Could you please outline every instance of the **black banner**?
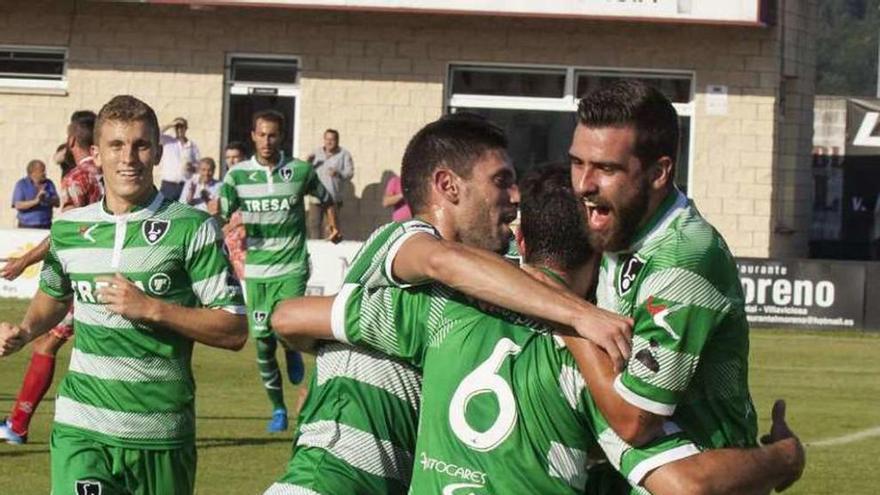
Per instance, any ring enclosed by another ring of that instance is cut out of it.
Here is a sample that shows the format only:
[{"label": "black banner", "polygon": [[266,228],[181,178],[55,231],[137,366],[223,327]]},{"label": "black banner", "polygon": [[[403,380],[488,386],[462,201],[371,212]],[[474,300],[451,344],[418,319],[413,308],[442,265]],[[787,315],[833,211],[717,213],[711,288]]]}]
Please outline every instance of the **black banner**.
[{"label": "black banner", "polygon": [[880,234],[880,129],[880,99],[867,98],[821,97],[816,100],[814,123],[813,167],[814,189],[813,219],[811,227],[811,257],[843,259],[871,259],[871,244]]},{"label": "black banner", "polygon": [[748,319],[752,326],[793,327],[817,329],[826,328],[864,328],[866,268],[864,264],[815,260],[783,260],[739,258],[737,264],[745,298],[745,306]]}]

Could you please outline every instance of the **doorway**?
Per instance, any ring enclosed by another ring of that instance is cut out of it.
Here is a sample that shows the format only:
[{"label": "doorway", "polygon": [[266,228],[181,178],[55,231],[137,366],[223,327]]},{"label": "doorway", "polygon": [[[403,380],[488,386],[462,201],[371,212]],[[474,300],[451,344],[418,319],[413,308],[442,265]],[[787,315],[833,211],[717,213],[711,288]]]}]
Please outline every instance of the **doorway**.
[{"label": "doorway", "polygon": [[[286,124],[285,137],[282,147],[287,157],[297,156],[298,150],[299,82],[299,60],[295,57],[280,56],[242,55],[231,54],[227,56],[226,84],[224,114],[223,144],[224,148],[229,142],[238,141],[245,145],[249,155],[253,154],[253,147],[250,135],[253,114],[260,111],[270,109],[276,110],[284,116]],[[226,164],[222,163],[221,169],[225,174]]]}]

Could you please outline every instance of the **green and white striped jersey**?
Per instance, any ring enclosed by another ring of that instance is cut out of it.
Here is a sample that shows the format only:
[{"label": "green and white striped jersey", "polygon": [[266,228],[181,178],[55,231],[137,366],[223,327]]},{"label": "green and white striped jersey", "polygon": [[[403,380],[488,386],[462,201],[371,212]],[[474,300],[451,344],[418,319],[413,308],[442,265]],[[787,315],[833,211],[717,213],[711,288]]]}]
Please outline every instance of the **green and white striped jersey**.
[{"label": "green and white striped jersey", "polygon": [[634,449],[621,440],[602,417],[588,393],[573,357],[545,326],[508,311],[489,308],[484,311],[470,299],[437,284],[408,289],[386,288],[371,289],[346,285],[333,304],[333,333],[341,341],[368,347],[402,359],[423,370],[423,397],[410,494],[420,494],[583,493],[587,480],[588,453],[599,444],[614,466],[636,485],[648,472],[662,465],[698,453],[697,448],[671,423],[667,435],[643,449]]},{"label": "green and white striped jersey", "polygon": [[245,270],[245,280],[274,281],[293,274],[307,276],[309,271],[309,258],[306,246],[305,216],[303,199],[305,195],[313,195],[323,202],[329,202],[333,199],[321,184],[312,166],[301,160],[286,160],[282,152],[278,164],[270,169],[258,163],[255,157],[236,165],[227,172],[220,190],[221,215],[227,219],[234,212],[240,209],[246,232],[247,246]]},{"label": "green and white striped jersey", "polygon": [[642,409],[672,418],[702,447],[756,446],[757,422],[748,387],[749,330],[744,309],[744,299],[734,259],[720,234],[701,217],[694,204],[676,190],[664,202],[655,216],[627,252],[605,254],[601,264],[597,294],[599,306],[635,319],[632,355],[627,368],[616,380],[615,387],[626,400]]},{"label": "green and white striped jersey", "polygon": [[[421,395],[421,375],[411,366],[373,350],[337,343],[326,343],[319,347],[308,395],[300,414],[294,449],[286,474],[265,494],[302,493],[320,493],[326,495],[341,493],[406,493],[411,473]],[[391,264],[400,246],[413,235],[421,232],[440,238],[433,226],[419,220],[410,220],[400,223],[390,223],[376,229],[355,257],[345,279],[346,283],[371,287],[406,286],[392,277]],[[334,312],[334,320],[342,316]]]},{"label": "green and white striped jersey", "polygon": [[178,447],[194,440],[194,384],[191,369],[192,340],[165,328],[147,326],[111,312],[96,294],[102,282],[95,282],[97,277],[120,273],[150,296],[187,307],[211,307],[239,314],[244,313],[241,291],[222,248],[222,236],[215,220],[206,214],[156,193],[149,204],[124,215],[114,215],[107,212],[101,202],[66,212],[53,223],[50,235],[50,249],[41,272],[40,289],[52,298],[63,299],[73,296],[75,339],[68,372],[59,386],[54,428],[72,430],[106,444],[130,448],[166,449]]}]

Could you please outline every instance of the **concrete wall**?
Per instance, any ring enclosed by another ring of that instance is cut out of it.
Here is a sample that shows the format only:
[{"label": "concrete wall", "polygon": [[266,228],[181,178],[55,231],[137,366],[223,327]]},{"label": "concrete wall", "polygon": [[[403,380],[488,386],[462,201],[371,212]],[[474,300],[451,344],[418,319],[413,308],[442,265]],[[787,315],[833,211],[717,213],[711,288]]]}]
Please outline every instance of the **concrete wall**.
[{"label": "concrete wall", "polygon": [[[64,96],[0,93],[0,145],[7,152],[0,165],[0,190],[7,196],[30,157],[48,158],[62,138],[69,113],[80,108],[97,108],[116,93],[132,93],[148,101],[164,122],[180,114],[190,119],[190,134],[206,154],[217,157],[221,141],[224,61],[228,52],[273,53],[300,56],[303,70],[299,135],[301,156],[319,144],[322,130],[335,127],[355,159],[356,175],[342,217],[348,238],[361,238],[389,215],[380,205],[383,173],[397,170],[406,141],[421,125],[442,115],[448,64],[452,62],[550,64],[613,68],[694,70],[696,86],[691,197],[725,236],[738,256],[760,256],[806,253],[810,183],[809,166],[814,59],[815,1],[789,2],[778,27],[756,28],[590,21],[334,12],[300,10],[227,8],[191,10],[186,7],[61,1],[27,3],[0,0],[0,44],[36,44],[70,46],[69,89]],[[710,83],[728,87],[728,114],[707,116],[705,91]],[[0,226],[13,225],[13,210],[0,208]]]}]

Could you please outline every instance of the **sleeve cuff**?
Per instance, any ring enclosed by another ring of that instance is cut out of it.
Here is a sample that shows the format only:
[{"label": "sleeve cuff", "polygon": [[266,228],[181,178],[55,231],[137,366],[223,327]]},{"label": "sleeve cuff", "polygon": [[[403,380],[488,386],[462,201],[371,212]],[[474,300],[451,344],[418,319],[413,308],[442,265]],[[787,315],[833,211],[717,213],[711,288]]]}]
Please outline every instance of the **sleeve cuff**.
[{"label": "sleeve cuff", "polygon": [[39,290],[51,298],[55,300],[61,301],[65,301],[71,299],[74,293],[70,292],[66,293],[53,290],[54,289],[49,289],[43,285],[39,285],[38,288]]},{"label": "sleeve cuff", "polygon": [[662,466],[700,453],[700,450],[692,443],[677,447],[649,458],[636,465],[630,472],[628,476],[629,482],[634,486],[640,485],[646,476],[652,471]]},{"label": "sleeve cuff", "polygon": [[655,401],[644,397],[630,390],[622,381],[622,373],[615,378],[614,384],[614,388],[622,398],[631,404],[643,410],[662,416],[671,416],[674,412],[676,408],[676,404],[667,404]]},{"label": "sleeve cuff", "polygon": [[[416,284],[412,284],[400,281],[393,275],[393,261],[405,242],[415,235],[420,234],[425,234],[432,235],[426,230],[420,229],[404,232],[391,246],[385,258],[384,268],[385,276],[391,283],[400,288],[406,288],[411,287]],[[426,280],[426,282],[430,282],[430,280]]]},{"label": "sleeve cuff", "polygon": [[348,301],[353,291],[357,288],[357,284],[344,284],[336,295],[331,308],[331,328],[334,339],[340,342],[349,343],[345,326],[345,314]]}]

